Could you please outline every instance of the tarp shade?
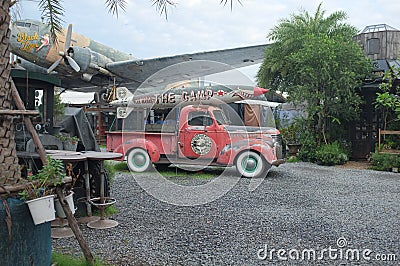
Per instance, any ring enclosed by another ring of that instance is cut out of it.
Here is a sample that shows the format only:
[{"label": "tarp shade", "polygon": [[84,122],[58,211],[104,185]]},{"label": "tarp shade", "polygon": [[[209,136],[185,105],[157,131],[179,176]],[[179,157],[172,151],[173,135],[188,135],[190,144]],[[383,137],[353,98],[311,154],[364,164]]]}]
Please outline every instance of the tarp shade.
[{"label": "tarp shade", "polygon": [[244,113],[244,121],[246,126],[256,126],[256,127],[260,126],[260,122],[259,124],[260,118],[260,109],[259,105],[251,105],[245,104],[244,107],[245,112]]},{"label": "tarp shade", "polygon": [[77,151],[101,151],[98,145],[95,137],[88,120],[82,108],[66,107],[65,110],[65,116],[63,120],[59,124],[61,128],[60,132],[67,133],[71,135],[71,136],[75,136],[79,137],[80,141]]}]

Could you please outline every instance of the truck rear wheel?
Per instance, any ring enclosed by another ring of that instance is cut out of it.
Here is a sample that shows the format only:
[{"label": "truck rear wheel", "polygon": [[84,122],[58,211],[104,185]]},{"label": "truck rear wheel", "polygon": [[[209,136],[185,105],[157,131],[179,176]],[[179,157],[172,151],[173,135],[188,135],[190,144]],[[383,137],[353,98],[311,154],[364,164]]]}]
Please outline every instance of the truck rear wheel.
[{"label": "truck rear wheel", "polygon": [[239,174],[244,177],[249,178],[256,177],[254,178],[264,177],[266,176],[268,172],[271,167],[262,156],[257,153],[253,151],[245,151],[241,153],[240,153],[236,159],[236,168]]},{"label": "truck rear wheel", "polygon": [[147,151],[144,150],[140,148],[135,148],[130,151],[129,152],[127,156],[127,163],[130,170],[136,172],[143,172],[147,171],[151,168],[152,164],[152,163],[148,154]]}]

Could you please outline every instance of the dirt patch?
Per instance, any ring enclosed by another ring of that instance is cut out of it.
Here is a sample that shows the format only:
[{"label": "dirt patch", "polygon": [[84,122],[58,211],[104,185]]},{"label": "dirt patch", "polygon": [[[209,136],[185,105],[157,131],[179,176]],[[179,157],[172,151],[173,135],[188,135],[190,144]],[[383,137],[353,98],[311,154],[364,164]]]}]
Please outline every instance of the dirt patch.
[{"label": "dirt patch", "polygon": [[372,164],[371,162],[367,161],[349,161],[342,165],[341,165],[336,166],[340,168],[357,169],[369,169]]}]

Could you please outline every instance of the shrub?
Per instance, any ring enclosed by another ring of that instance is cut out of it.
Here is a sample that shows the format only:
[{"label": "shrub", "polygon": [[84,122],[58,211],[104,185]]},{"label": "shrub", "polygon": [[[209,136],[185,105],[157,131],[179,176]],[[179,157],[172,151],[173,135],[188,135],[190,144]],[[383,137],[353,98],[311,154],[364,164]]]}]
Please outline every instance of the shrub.
[{"label": "shrub", "polygon": [[334,142],[330,144],[325,144],[321,146],[317,149],[315,154],[317,163],[324,165],[331,165],[344,164],[347,160],[348,162],[348,155],[346,149],[341,146],[336,140],[335,142]]},{"label": "shrub", "polygon": [[115,163],[113,167],[114,167],[114,170],[118,172],[125,171],[129,171],[129,168],[126,162],[117,162],[119,163]]},{"label": "shrub", "polygon": [[313,162],[317,161],[316,160],[316,150],[317,144],[314,138],[311,133],[307,132],[304,132],[301,137],[301,141],[300,141],[302,145],[297,155],[298,159],[302,161]]},{"label": "shrub", "polygon": [[299,123],[300,122],[294,122],[292,123],[286,127],[280,129],[280,132],[285,143],[290,144],[298,144],[300,140],[301,130]]},{"label": "shrub", "polygon": [[286,161],[286,162],[291,163],[299,162],[299,159],[295,156],[290,156]]},{"label": "shrub", "polygon": [[396,155],[392,154],[388,154],[375,152],[372,156],[372,164],[371,169],[381,171],[391,171],[392,168],[399,168],[400,166],[400,158]]}]

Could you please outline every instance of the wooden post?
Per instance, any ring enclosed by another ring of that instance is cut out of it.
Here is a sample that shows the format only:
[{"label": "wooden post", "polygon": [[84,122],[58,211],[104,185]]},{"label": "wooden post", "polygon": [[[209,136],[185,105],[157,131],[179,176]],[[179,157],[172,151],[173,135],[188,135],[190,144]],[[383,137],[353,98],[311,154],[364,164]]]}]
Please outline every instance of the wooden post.
[{"label": "wooden post", "polygon": [[87,262],[91,264],[89,265],[94,265],[95,261],[93,256],[85,239],[84,238],[75,218],[72,213],[67,202],[66,202],[63,194],[63,190],[60,186],[56,188],[58,198],[66,216],[70,227],[74,234],[79,244]]},{"label": "wooden post", "polygon": [[[32,122],[29,117],[24,115],[23,118],[25,124],[28,130],[31,135],[36,148],[41,160],[44,165],[47,163],[46,152],[33,125]],[[12,96],[17,109],[22,110],[26,110],[24,104],[21,99],[17,89],[13,81],[12,80],[11,85]]]},{"label": "wooden post", "polygon": [[378,136],[378,153],[382,152],[381,151],[381,130],[379,127]]}]

